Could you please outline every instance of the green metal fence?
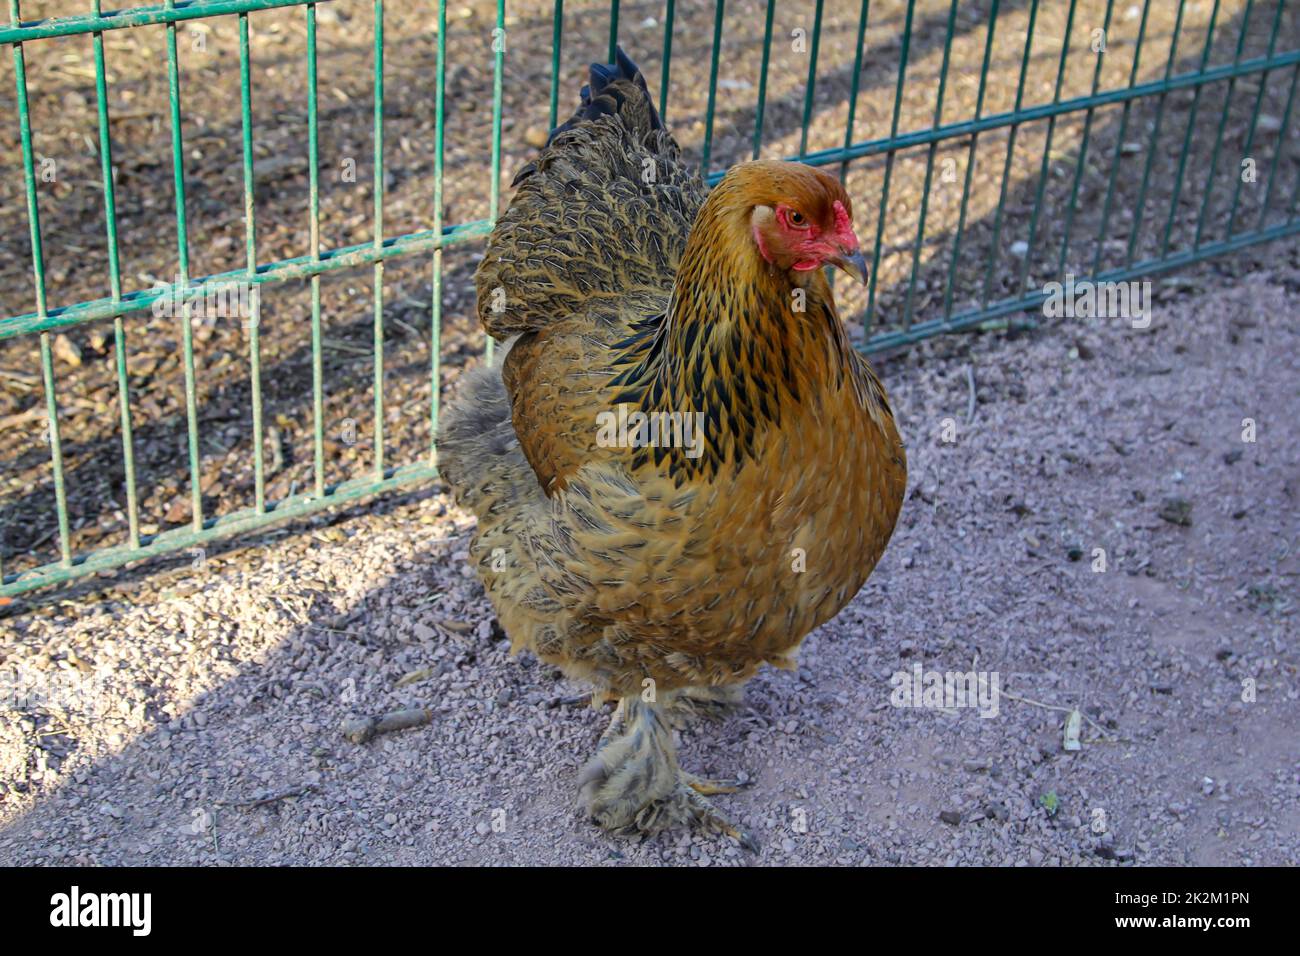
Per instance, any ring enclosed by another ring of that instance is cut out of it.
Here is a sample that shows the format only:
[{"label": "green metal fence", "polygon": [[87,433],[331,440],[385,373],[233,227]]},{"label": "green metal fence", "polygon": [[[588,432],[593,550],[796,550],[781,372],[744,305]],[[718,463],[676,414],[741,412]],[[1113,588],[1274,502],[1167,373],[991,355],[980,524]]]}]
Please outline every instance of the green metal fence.
[{"label": "green metal fence", "polygon": [[[23,21],[17,0],[8,0],[9,24],[0,34],[12,55],[33,283],[31,312],[0,318],[0,340],[37,335],[59,553],[55,561],[13,570],[13,555],[0,551],[0,596],[12,595],[435,478],[435,452],[396,466],[385,458],[384,264],[399,258],[430,257],[430,436],[437,431],[445,249],[486,237],[499,210],[507,20],[504,0],[495,3],[496,32],[483,38],[482,56],[492,61],[490,206],[487,219],[444,224],[444,141],[448,20],[445,0],[427,5],[437,20],[437,69],[430,81],[435,118],[434,169],[427,231],[385,235],[384,1],[373,3],[373,241],[323,251],[320,232],[316,4],[295,0],[194,0],[108,12],[95,0],[81,16]],[[701,137],[678,131],[715,183],[735,154],[719,163],[715,127],[724,57],[760,58],[749,155],[783,155],[850,174],[869,167],[873,194],[859,205],[876,219],[861,230],[875,248],[865,307],[858,309],[867,351],[890,348],[1042,306],[1044,277],[1058,278],[1080,262],[1080,275],[1107,281],[1136,279],[1300,232],[1295,209],[1299,182],[1281,185],[1300,59],[1285,2],[1235,4],[1235,31],[1226,5],[1214,0],[1200,50],[1180,48],[1188,2],[1179,2],[1173,27],[1154,54],[1147,24],[1158,4],[1127,5],[1128,18],[1140,17],[1125,84],[1102,84],[1105,44],[1096,50],[1095,29],[1105,35],[1117,14],[1114,0],[1086,4],[1095,42],[1075,37],[1080,1],[987,0],[974,24],[956,2],[897,0],[888,54],[896,63],[888,122],[859,139],[857,113],[868,64],[880,64],[865,42],[884,3],[849,0],[856,15],[855,51],[844,97],[847,114],[840,145],[810,150],[810,130],[826,107],[827,79],[819,69],[825,0],[808,0],[807,70],[799,113],[798,147],[770,147],[769,65],[775,44],[789,42],[775,27],[780,0],[743,10],[763,21],[762,46],[727,49],[727,0],[714,0]],[[93,46],[97,128],[107,246],[106,297],[49,308],[24,48],[48,39],[88,35]],[[178,282],[147,289],[127,288],[120,266],[104,36],[151,26],[165,31]],[[177,31],[183,21],[222,16],[238,17],[245,267],[217,275],[191,275]],[[310,247],[306,256],[269,261],[259,258],[253,147],[250,31],[259,11],[300,6],[305,17]],[[70,528],[51,336],[76,325],[112,321],[127,524],[120,544],[76,553]],[[190,303],[233,284],[253,290],[247,328],[255,497],[251,509],[206,515],[200,487],[200,432]],[[126,357],[130,319],[162,300],[179,302],[190,506],[189,525],[149,534],[141,532]],[[313,483],[307,492],[269,501],[264,470],[260,297],[263,287],[306,279],[311,293]],[[368,470],[339,483],[326,483],[321,277],[367,266],[373,271],[374,450]],[[673,127],[674,43],[687,7],[672,0],[624,5],[615,0],[606,9],[609,59],[620,36],[620,13],[662,17],[658,96],[661,111]],[[1256,214],[1246,223],[1239,159],[1255,154],[1263,103],[1279,77],[1286,92],[1276,143],[1260,156]],[[552,126],[573,95],[562,58],[564,40],[582,42],[593,20],[586,5],[577,41],[563,0],[555,0],[551,21],[549,109]],[[1013,19],[1024,40],[1012,109],[987,112],[993,53]],[[984,37],[973,108],[951,120],[954,35],[979,29]],[[891,197],[904,163],[924,164],[918,206],[891,245]],[[1171,185],[1156,163],[1171,129],[1179,152],[1166,219],[1152,223],[1151,184]],[[959,202],[938,212],[931,206],[942,152],[964,163]],[[1023,202],[1014,199],[1013,164],[1028,130],[1041,141],[1041,160]],[[972,176],[992,137],[1002,165],[996,205]],[[903,128],[904,101],[919,85],[935,104],[930,122]],[[1055,64],[1050,97],[1036,102],[1026,78],[1045,55]],[[1065,76],[1080,61],[1092,65],[1087,91],[1067,97]],[[932,37],[942,62],[918,76],[919,40]],[[1048,8],[1065,22],[1063,33],[1047,37],[1035,29]],[[903,278],[887,291],[878,284],[883,262],[898,261]],[[1186,183],[1203,169],[1198,204],[1188,217]],[[1130,221],[1117,253],[1111,218],[1122,207]],[[1054,141],[1068,122],[1073,157],[1064,164]],[[1211,89],[1223,102],[1217,115],[1200,111]],[[1190,93],[1191,103],[1179,129],[1170,116]],[[1231,57],[1212,63],[1216,42],[1232,50]],[[976,228],[975,197],[991,207]],[[1098,116],[1119,121],[1101,137]],[[1138,154],[1141,179],[1123,161]],[[1211,235],[1226,208],[1226,227]],[[1007,258],[1013,226],[1019,239]]]}]

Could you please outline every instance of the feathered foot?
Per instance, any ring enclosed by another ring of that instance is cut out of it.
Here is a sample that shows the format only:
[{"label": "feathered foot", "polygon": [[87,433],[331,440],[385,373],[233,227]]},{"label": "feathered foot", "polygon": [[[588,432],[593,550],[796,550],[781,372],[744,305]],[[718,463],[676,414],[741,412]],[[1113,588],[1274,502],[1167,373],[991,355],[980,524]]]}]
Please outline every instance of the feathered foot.
[{"label": "feathered foot", "polygon": [[667,701],[647,703],[638,696],[622,697],[596,755],[589,761],[579,777],[580,795],[594,822],[614,834],[622,836],[649,835],[677,825],[691,825],[735,837],[745,849],[757,853],[758,843],[749,833],[711,805],[702,795],[734,792],[745,784],[739,781],[706,780],[679,769],[666,716],[672,697]]}]

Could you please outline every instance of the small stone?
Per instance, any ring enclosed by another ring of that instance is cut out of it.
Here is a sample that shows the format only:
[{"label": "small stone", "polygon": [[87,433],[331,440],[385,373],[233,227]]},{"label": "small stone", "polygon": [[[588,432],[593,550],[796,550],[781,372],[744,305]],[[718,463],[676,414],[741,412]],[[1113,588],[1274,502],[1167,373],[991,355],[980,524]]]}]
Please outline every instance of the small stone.
[{"label": "small stone", "polygon": [[1269,134],[1275,134],[1281,131],[1282,124],[1280,119],[1269,114],[1261,114],[1256,124],[1256,129],[1258,133]]},{"label": "small stone", "polygon": [[59,334],[54,338],[53,351],[54,357],[74,367],[79,367],[82,363],[82,350],[65,334]]},{"label": "small stone", "polygon": [[1164,499],[1158,512],[1159,517],[1170,523],[1185,527],[1191,526],[1192,522],[1191,518],[1192,504],[1186,499],[1178,497],[1170,497]]}]

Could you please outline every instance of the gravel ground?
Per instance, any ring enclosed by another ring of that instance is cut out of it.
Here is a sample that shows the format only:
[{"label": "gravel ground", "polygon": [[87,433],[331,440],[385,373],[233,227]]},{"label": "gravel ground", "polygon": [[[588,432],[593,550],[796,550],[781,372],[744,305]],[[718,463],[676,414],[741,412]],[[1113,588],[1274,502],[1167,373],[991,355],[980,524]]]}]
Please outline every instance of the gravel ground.
[{"label": "gravel ground", "polygon": [[[807,640],[798,672],[763,672],[736,713],[690,724],[681,733],[682,763],[699,772],[751,775],[754,786],[718,801],[764,842],[756,858],[723,839],[679,831],[638,843],[605,838],[575,808],[575,778],[605,723],[604,713],[557,702],[580,690],[528,656],[512,662],[463,555],[470,520],[436,490],[283,528],[208,556],[204,567],[128,572],[14,607],[0,623],[0,664],[47,695],[0,708],[0,864],[1003,864],[1007,865],[1300,864],[1300,708],[1296,618],[1300,547],[1300,273],[1295,246],[1273,246],[1253,277],[1226,283],[1208,269],[1190,290],[1163,286],[1146,332],[1114,321],[1056,320],[1030,330],[938,339],[880,364],[909,446],[911,481],[900,524],[881,565],[851,606]],[[891,675],[918,665],[928,671],[989,671],[1001,682],[999,712],[891,706]],[[345,719],[427,706],[432,722],[357,746],[340,735]],[[1063,750],[1063,727],[1074,708],[1083,714],[1080,750]],[[1242,442],[1242,419],[1257,422],[1256,442]],[[1106,550],[1106,571],[1096,571],[1095,547]]]}]

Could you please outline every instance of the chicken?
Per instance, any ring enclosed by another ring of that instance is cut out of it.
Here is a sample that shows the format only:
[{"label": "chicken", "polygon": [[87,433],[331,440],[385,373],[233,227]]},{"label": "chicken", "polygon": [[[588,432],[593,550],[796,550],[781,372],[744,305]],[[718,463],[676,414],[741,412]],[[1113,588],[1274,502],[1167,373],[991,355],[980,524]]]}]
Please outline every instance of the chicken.
[{"label": "chicken", "polygon": [[640,72],[620,49],[615,66],[593,65],[580,108],[517,177],[518,192],[493,232],[476,276],[480,320],[496,340],[513,340],[501,366],[470,371],[442,423],[438,442],[440,471],[478,523],[470,553],[514,650],[526,649],[619,702],[610,728],[578,782],[591,819],[613,833],[632,836],[690,823],[753,841],[703,795],[734,790],[732,782],[704,780],[678,767],[670,728],[686,705],[727,701],[763,664],[792,669],[801,640],[851,601],[883,554],[901,508],[906,478],[905,452],[883,387],[846,336],[823,267],[830,264],[864,280],[867,270],[852,223],[852,203],[838,179],[797,163],[760,161],[738,164],[710,193],[662,126]]}]

